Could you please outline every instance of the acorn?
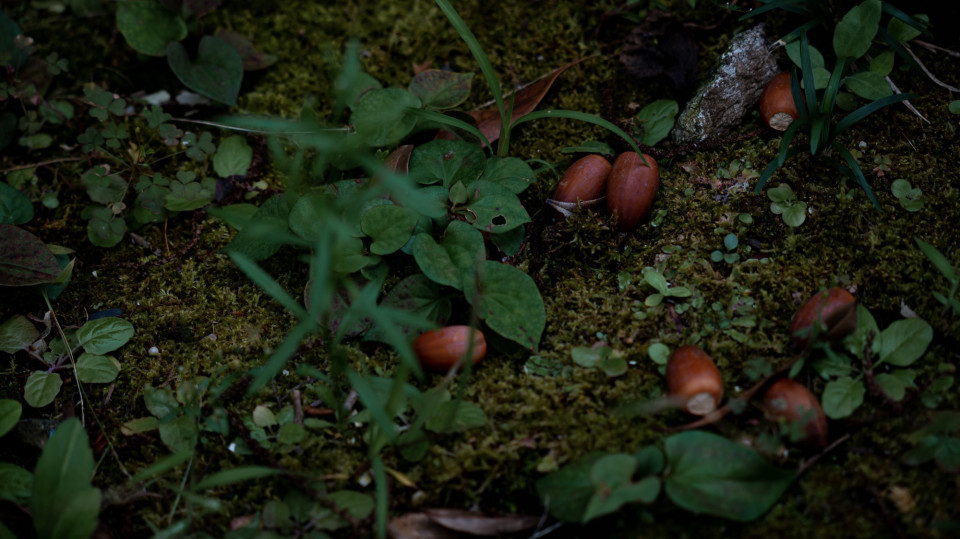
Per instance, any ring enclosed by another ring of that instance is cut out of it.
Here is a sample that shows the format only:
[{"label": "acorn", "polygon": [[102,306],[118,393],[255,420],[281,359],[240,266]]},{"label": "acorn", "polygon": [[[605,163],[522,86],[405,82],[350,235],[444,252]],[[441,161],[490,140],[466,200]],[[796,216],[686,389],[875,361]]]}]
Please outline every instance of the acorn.
[{"label": "acorn", "polygon": [[486,343],[484,335],[480,330],[464,325],[450,326],[426,332],[417,337],[413,342],[413,350],[423,368],[437,372],[446,372],[465,356],[470,345],[470,332],[473,331],[473,341],[472,360],[474,364],[479,363],[486,353]]},{"label": "acorn", "polygon": [[577,160],[567,169],[557,186],[552,196],[546,203],[562,215],[568,218],[578,207],[591,207],[601,202],[604,195],[611,166],[607,159],[597,154],[591,154]]},{"label": "acorn", "polygon": [[[789,332],[791,339],[791,345],[795,348],[804,348],[810,343],[810,339],[816,331],[816,338],[821,341],[830,342],[839,341],[857,329],[856,300],[850,293],[841,288],[832,288],[819,292],[810,298],[798,309],[791,322]],[[818,323],[817,329],[813,327],[814,321]]]},{"label": "acorn", "polygon": [[713,412],[718,406],[724,393],[723,380],[719,370],[709,356],[700,347],[693,345],[686,345],[678,348],[671,355],[666,366],[666,378],[669,394],[682,400],[684,409],[689,413],[694,415],[703,416]]},{"label": "acorn", "polygon": [[825,447],[828,442],[828,426],[826,417],[817,399],[804,385],[789,378],[783,378],[773,383],[767,390],[763,398],[762,405],[766,413],[767,418],[774,421],[782,421],[793,422],[805,420],[804,429],[806,435],[802,442],[805,445],[819,449]]},{"label": "acorn", "polygon": [[634,152],[627,152],[618,156],[612,167],[606,188],[606,200],[609,213],[617,215],[617,225],[621,232],[628,232],[649,214],[659,186],[659,167],[651,156],[644,154],[646,165],[640,155]]},{"label": "acorn", "polygon": [[758,106],[760,114],[764,124],[777,131],[785,131],[788,127],[799,115],[792,93],[789,73],[784,72],[776,75],[769,81],[762,95]]}]

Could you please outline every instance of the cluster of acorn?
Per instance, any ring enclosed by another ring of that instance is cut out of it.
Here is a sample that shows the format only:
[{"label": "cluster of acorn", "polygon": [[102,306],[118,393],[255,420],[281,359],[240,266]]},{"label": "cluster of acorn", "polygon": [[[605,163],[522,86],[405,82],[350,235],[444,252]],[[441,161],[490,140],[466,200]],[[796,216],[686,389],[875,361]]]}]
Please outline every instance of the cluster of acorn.
[{"label": "cluster of acorn", "polygon": [[617,217],[617,226],[623,232],[629,231],[649,214],[659,186],[659,167],[651,155],[626,152],[619,155],[612,165],[603,156],[595,154],[588,155],[576,161],[567,169],[547,204],[563,216],[567,216],[580,207],[592,207],[605,202],[609,212]]},{"label": "cluster of acorn", "polygon": [[[723,381],[720,371],[706,352],[693,344],[678,347],[671,355],[666,366],[666,380],[669,394],[680,402],[684,410],[693,415],[705,416],[715,411],[721,402],[724,391]],[[818,340],[830,342],[839,340],[856,331],[856,301],[850,293],[840,288],[833,288],[817,294],[807,300],[796,313],[790,324],[791,345],[796,349],[805,349],[814,337]],[[803,426],[806,436],[803,441],[806,445],[817,448],[825,447],[828,441],[828,429],[826,417],[817,399],[804,385],[789,378],[780,378],[768,386],[760,404],[770,420],[793,422],[807,420]]]}]

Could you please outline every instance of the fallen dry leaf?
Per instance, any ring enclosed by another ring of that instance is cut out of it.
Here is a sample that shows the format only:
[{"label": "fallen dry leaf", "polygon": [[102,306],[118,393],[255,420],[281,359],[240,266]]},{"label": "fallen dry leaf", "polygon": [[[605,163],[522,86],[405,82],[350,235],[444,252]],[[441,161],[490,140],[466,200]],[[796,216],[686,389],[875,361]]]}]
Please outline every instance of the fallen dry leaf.
[{"label": "fallen dry leaf", "polygon": [[456,531],[479,536],[495,536],[523,531],[535,527],[542,518],[534,515],[507,514],[493,517],[485,515],[481,512],[455,509],[427,509],[423,511],[430,519],[446,528]]}]

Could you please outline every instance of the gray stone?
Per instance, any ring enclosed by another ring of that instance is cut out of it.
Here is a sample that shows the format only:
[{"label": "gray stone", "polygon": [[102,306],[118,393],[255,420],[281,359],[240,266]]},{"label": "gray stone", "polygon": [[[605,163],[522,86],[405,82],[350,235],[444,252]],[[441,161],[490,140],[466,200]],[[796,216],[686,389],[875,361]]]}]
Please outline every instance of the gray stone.
[{"label": "gray stone", "polygon": [[780,71],[761,24],[734,36],[726,51],[721,55],[708,80],[688,103],[678,118],[672,134],[673,140],[681,144],[697,143],[723,134],[741,122],[743,117],[752,109],[759,99],[767,82]]}]

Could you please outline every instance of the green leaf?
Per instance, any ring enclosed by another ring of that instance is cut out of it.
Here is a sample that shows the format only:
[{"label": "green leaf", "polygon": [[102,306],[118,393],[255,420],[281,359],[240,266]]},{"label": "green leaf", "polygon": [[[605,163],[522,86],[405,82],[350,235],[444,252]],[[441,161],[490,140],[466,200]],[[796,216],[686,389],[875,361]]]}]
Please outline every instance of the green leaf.
[{"label": "green leaf", "polygon": [[949,103],[948,107],[948,111],[952,114],[956,115],[960,115],[960,100],[954,100]]},{"label": "green leaf", "polygon": [[850,416],[862,403],[865,392],[865,388],[862,381],[845,376],[827,383],[823,392],[821,404],[825,414],[832,419],[839,419]]},{"label": "green leaf", "polygon": [[421,101],[424,108],[438,110],[454,108],[462,103],[469,97],[471,82],[474,77],[474,73],[460,73],[444,70],[429,69],[415,75],[409,86],[410,93]]},{"label": "green leaf", "polygon": [[245,137],[238,135],[233,135],[222,140],[213,157],[212,161],[215,172],[222,178],[239,175],[245,177],[252,161],[253,151],[246,141]]},{"label": "green leaf", "polygon": [[833,47],[838,58],[848,57],[855,59],[859,58],[866,54],[879,27],[881,12],[881,0],[866,0],[846,13],[836,27],[833,38]]},{"label": "green leaf", "polygon": [[205,477],[194,485],[191,490],[195,492],[207,489],[270,476],[280,473],[280,470],[261,466],[241,466],[232,469],[221,471]]},{"label": "green leaf", "polygon": [[665,345],[661,343],[652,343],[648,349],[648,355],[653,362],[659,365],[666,365],[669,358],[670,352],[669,348]]},{"label": "green leaf", "polygon": [[902,400],[908,387],[914,387],[913,381],[915,377],[914,371],[906,369],[898,369],[890,373],[883,373],[876,375],[875,381],[887,396],[892,400],[898,402]]},{"label": "green leaf", "polygon": [[665,441],[665,451],[671,470],[665,481],[666,494],[676,503],[687,510],[705,513],[743,522],[754,520],[764,514],[790,485],[796,476],[795,472],[781,469],[770,465],[752,449],[712,433],[697,431],[689,431],[668,437]]},{"label": "green leaf", "polygon": [[413,255],[422,272],[432,281],[461,290],[473,287],[475,270],[485,258],[485,250],[482,234],[462,221],[452,221],[444,232],[442,243],[438,244],[429,234],[421,233],[414,238],[412,249]]},{"label": "green leaf", "polygon": [[464,215],[469,223],[476,228],[495,234],[507,232],[531,221],[530,217],[517,196],[510,191],[496,184],[484,180],[480,180],[472,184],[469,188],[471,195],[469,203],[457,212]]},{"label": "green leaf", "polygon": [[149,416],[129,420],[121,425],[121,433],[127,436],[149,432],[155,430],[159,427],[159,421],[157,417]]},{"label": "green leaf", "polygon": [[33,218],[34,212],[32,204],[29,198],[17,189],[3,182],[0,182],[0,224],[20,225],[28,222]]},{"label": "green leaf", "polygon": [[22,66],[28,57],[28,51],[23,49],[16,39],[22,32],[18,24],[5,13],[0,10],[0,59],[5,63],[9,63],[13,68],[17,69]]},{"label": "green leaf", "polygon": [[863,71],[849,76],[844,79],[844,83],[851,92],[866,99],[875,100],[890,96],[893,92],[889,84],[884,77],[872,71]]},{"label": "green leaf", "polygon": [[879,352],[879,361],[902,367],[908,366],[921,357],[933,339],[933,330],[929,323],[921,319],[914,318],[895,321],[877,336]]},{"label": "green leaf", "polygon": [[[398,309],[420,318],[428,320],[438,325],[442,325],[449,319],[451,312],[451,303],[449,298],[441,293],[440,286],[421,273],[417,273],[406,278],[391,289],[381,303],[381,307]],[[364,336],[364,340],[373,340],[386,342],[386,336],[375,326]],[[416,328],[409,325],[401,324],[399,328],[403,335],[412,336]]]},{"label": "green leaf", "polygon": [[158,428],[161,440],[172,452],[177,452],[192,451],[198,442],[199,431],[196,420],[189,416],[185,415],[166,422],[161,422]]},{"label": "green leaf", "polygon": [[553,517],[566,522],[580,522],[590,500],[594,496],[595,487],[591,477],[591,472],[594,464],[605,455],[599,452],[593,452],[565,466],[558,471],[538,480],[535,485],[537,493],[549,512]]},{"label": "green leaf", "polygon": [[921,250],[934,265],[935,268],[951,282],[956,281],[956,274],[952,264],[947,259],[936,247],[916,237],[915,241]]},{"label": "green leaf", "polygon": [[643,272],[644,280],[651,286],[663,295],[668,295],[669,287],[665,277],[659,272],[651,268]]},{"label": "green leaf", "polygon": [[293,445],[301,442],[306,434],[305,426],[295,423],[286,423],[279,428],[277,435],[277,442],[282,444]]},{"label": "green leaf", "polygon": [[371,252],[378,255],[386,255],[396,252],[409,241],[418,221],[419,215],[415,210],[391,204],[385,204],[372,207],[362,214],[361,227],[362,231],[373,239],[370,248]]},{"label": "green leaf", "polygon": [[885,51],[873,58],[870,63],[870,71],[882,77],[886,77],[893,71],[895,56],[892,51]]},{"label": "green leaf", "polygon": [[369,146],[374,147],[389,146],[395,144],[412,132],[417,122],[416,116],[408,113],[407,108],[420,108],[421,101],[406,89],[394,88],[374,89],[364,94],[354,106],[349,122],[355,129],[358,136]]},{"label": "green leaf", "polygon": [[461,141],[433,140],[416,148],[411,155],[409,163],[409,175],[421,184],[431,184],[439,182],[448,189],[459,181],[468,187],[479,178],[486,165],[486,159],[482,150],[476,145]]},{"label": "green leaf", "polygon": [[40,337],[40,333],[31,321],[21,315],[14,315],[3,322],[0,326],[0,350],[9,354],[13,354],[19,351],[27,348]]},{"label": "green leaf", "polygon": [[88,321],[78,330],[77,335],[80,343],[89,354],[103,354],[111,352],[126,344],[135,332],[133,325],[127,320],[115,317],[106,317]]},{"label": "green leaf", "polygon": [[[283,234],[289,235],[288,219],[293,222],[294,218],[291,209],[295,205],[289,196],[275,195],[262,204],[259,208],[225,249],[228,254],[235,253],[240,254],[253,261],[265,260],[278,251],[283,244]],[[300,204],[298,199],[295,204]]]},{"label": "green leaf", "polygon": [[167,45],[166,50],[169,64],[174,73],[181,82],[193,91],[229,106],[235,106],[243,76],[242,59],[233,47],[223,39],[208,35],[201,38],[196,58],[192,60],[181,43],[172,42]]},{"label": "green leaf", "polygon": [[85,431],[77,418],[71,418],[61,423],[43,449],[34,474],[33,502],[31,507],[35,528],[39,538],[85,538],[90,536],[96,528],[100,502],[100,491],[91,485],[94,467],[93,455]]},{"label": "green leaf", "polygon": [[163,388],[155,388],[149,384],[144,385],[144,403],[150,413],[157,418],[162,420],[170,418],[179,411],[180,406],[169,389]]},{"label": "green leaf", "polygon": [[7,224],[0,224],[0,286],[24,286],[54,282],[60,274],[60,267],[55,257],[41,240],[29,232],[13,225]]},{"label": "green leaf", "polygon": [[446,433],[461,432],[468,429],[486,425],[488,420],[482,408],[470,402],[459,400],[451,400],[439,404],[426,424],[426,429],[439,433]]},{"label": "green leaf", "polygon": [[594,484],[595,492],[588,503],[581,520],[585,523],[597,517],[614,512],[627,503],[638,502],[649,503],[656,499],[659,492],[660,483],[657,477],[648,477],[635,484],[629,481],[637,466],[637,461],[633,456],[625,454],[613,454],[604,456],[596,461],[590,471],[590,480]]},{"label": "green leaf", "polygon": [[502,158],[494,156],[487,159],[481,179],[498,185],[515,194],[519,194],[536,181],[536,176],[531,167],[523,160],[513,157]]},{"label": "green leaf", "polygon": [[[33,482],[34,478],[31,472],[21,467],[11,463],[5,462],[0,462],[0,499],[8,500],[26,507],[30,504],[33,488]],[[12,534],[4,536],[0,529],[0,537],[15,539],[16,536]]]},{"label": "green leaf", "polygon": [[85,383],[108,383],[115,380],[120,370],[120,364],[116,359],[110,356],[97,355],[89,353],[83,353],[77,360],[76,368],[77,374],[80,380]]},{"label": "green leaf", "polygon": [[643,131],[640,143],[649,146],[654,146],[668,136],[674,125],[675,117],[679,110],[677,102],[669,99],[659,99],[647,105],[639,111],[635,118],[641,124]]},{"label": "green leaf", "polygon": [[[903,43],[911,40],[922,34],[921,31],[913,27],[896,17],[891,17],[887,27],[889,34],[897,41]],[[923,23],[929,22],[929,16],[921,14],[913,17]]]},{"label": "green leaf", "polygon": [[58,374],[40,371],[34,371],[28,378],[24,388],[24,399],[31,407],[42,407],[51,403],[56,397],[62,385],[62,381]]},{"label": "green leaf", "polygon": [[153,56],[162,56],[166,54],[168,43],[180,41],[187,36],[188,30],[184,21],[176,14],[166,9],[158,3],[150,0],[128,0],[117,4],[116,23],[117,29],[122,33],[131,47],[141,53]]},{"label": "green leaf", "polygon": [[109,208],[100,207],[92,209],[90,219],[87,228],[88,238],[92,244],[101,247],[113,247],[122,240],[127,230],[126,222],[121,218],[114,214]]},{"label": "green leaf", "polygon": [[0,438],[7,433],[14,427],[19,420],[22,412],[22,407],[19,402],[11,399],[0,399]]},{"label": "green leaf", "polygon": [[464,289],[468,300],[473,304],[478,316],[485,321],[488,326],[500,335],[517,343],[527,349],[536,350],[546,322],[545,306],[536,285],[531,277],[515,267],[488,260],[482,263],[477,290]]},{"label": "green leaf", "polygon": [[805,202],[797,202],[792,204],[784,210],[782,216],[784,223],[791,227],[799,227],[805,220],[807,213],[807,207]]}]

